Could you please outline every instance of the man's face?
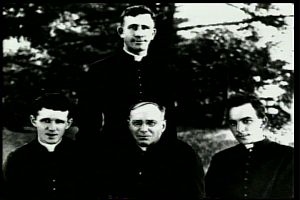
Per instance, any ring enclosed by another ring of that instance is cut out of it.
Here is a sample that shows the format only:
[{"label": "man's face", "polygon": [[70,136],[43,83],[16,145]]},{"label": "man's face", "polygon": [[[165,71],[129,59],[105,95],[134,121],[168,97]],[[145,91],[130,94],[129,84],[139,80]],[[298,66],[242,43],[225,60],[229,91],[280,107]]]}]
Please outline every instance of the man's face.
[{"label": "man's face", "polygon": [[130,52],[135,54],[147,50],[150,43],[153,39],[157,30],[154,27],[154,22],[150,14],[139,14],[141,15],[133,16],[125,16],[124,19],[123,24],[118,30],[120,36],[124,41],[125,48]]},{"label": "man's face", "polygon": [[260,118],[258,118],[256,111],[252,106],[251,103],[247,103],[240,106],[234,107],[232,107],[229,111],[229,125],[231,130],[235,137],[238,141],[239,142],[243,144],[250,144],[264,139],[263,130],[265,123],[264,125],[264,120]]},{"label": "man's face", "polygon": [[143,148],[143,147],[147,147],[152,144],[158,142],[162,134],[166,127],[166,122],[163,118],[163,115],[161,111],[155,106],[151,104],[147,104],[147,105],[142,106],[135,109],[130,112],[129,123],[129,130],[139,146]]},{"label": "man's face", "polygon": [[44,143],[49,144],[55,144],[59,142],[67,129],[71,126],[72,120],[73,119],[68,120],[68,116],[69,112],[67,111],[51,110],[53,109],[42,108],[38,113],[36,117],[35,118],[32,114],[30,117],[31,119],[31,123],[37,128],[37,132],[39,140]]}]

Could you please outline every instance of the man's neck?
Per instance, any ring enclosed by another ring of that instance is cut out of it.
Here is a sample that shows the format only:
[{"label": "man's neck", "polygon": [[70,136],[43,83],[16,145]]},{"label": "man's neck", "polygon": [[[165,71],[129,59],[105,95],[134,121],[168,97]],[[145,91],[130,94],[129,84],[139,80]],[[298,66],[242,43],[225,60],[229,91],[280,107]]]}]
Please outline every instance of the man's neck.
[{"label": "man's neck", "polygon": [[261,138],[261,139],[256,141],[252,143],[246,144],[244,144],[247,149],[251,149],[255,146],[253,145],[256,144],[258,142],[265,140],[265,137]]},{"label": "man's neck", "polygon": [[139,62],[139,61],[143,60],[141,59],[147,55],[147,51],[142,51],[137,53],[133,53],[131,52],[127,49],[126,48],[124,45],[123,49],[126,53],[134,57],[134,60]]},{"label": "man's neck", "polygon": [[147,151],[147,147],[141,146],[138,145],[139,148],[144,152],[146,152]]},{"label": "man's neck", "polygon": [[38,137],[38,142],[43,146],[50,152],[54,152],[55,148],[62,140],[62,139],[57,143],[53,144],[49,144],[42,142]]},{"label": "man's neck", "polygon": [[248,150],[249,149],[253,148],[254,144],[252,143],[248,144],[245,144],[245,146]]}]

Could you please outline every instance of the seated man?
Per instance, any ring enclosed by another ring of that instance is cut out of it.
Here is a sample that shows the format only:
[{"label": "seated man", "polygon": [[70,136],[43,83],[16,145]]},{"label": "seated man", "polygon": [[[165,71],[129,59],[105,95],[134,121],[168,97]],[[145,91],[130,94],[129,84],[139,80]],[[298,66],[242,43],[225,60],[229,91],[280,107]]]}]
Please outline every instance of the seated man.
[{"label": "seated man", "polygon": [[31,124],[36,128],[37,134],[36,139],[18,148],[8,155],[4,168],[4,177],[6,185],[8,199],[43,200],[56,200],[60,199],[63,200],[80,199],[80,193],[83,189],[80,184],[83,183],[79,177],[80,170],[78,170],[79,162],[76,162],[76,149],[73,140],[64,137],[65,132],[71,125],[73,120],[72,115],[72,105],[66,97],[56,93],[50,93],[36,99],[32,107],[32,111],[30,117]]},{"label": "seated man", "polygon": [[294,197],[294,176],[293,169],[294,152],[293,148],[275,143],[265,138],[263,130],[267,123],[267,118],[265,114],[265,109],[262,103],[255,96],[249,95],[235,95],[229,99],[227,106],[228,110],[229,125],[232,132],[236,139],[240,144],[222,151],[213,156],[211,163],[205,178],[207,196],[213,198],[240,199],[244,198],[255,199],[267,199],[278,198],[285,199]]},{"label": "seated man", "polygon": [[109,167],[105,170],[107,178],[105,186],[110,198],[115,199],[186,199],[191,200],[204,198],[204,173],[202,164],[198,156],[191,147],[179,140],[171,140],[167,137],[163,137],[163,133],[166,128],[165,112],[165,108],[151,102],[143,102],[135,105],[131,108],[128,121],[129,132],[128,133],[131,143],[126,146],[121,146],[113,147],[119,149],[118,151],[114,150],[115,155],[107,157],[111,158]]}]

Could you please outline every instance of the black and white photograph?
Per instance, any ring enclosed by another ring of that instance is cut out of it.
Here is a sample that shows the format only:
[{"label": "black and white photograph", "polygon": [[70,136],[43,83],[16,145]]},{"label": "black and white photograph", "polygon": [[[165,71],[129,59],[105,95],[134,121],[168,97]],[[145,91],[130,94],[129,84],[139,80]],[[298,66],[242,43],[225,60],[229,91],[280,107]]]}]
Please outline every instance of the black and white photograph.
[{"label": "black and white photograph", "polygon": [[284,3],[140,3],[8,3],[2,3],[2,20],[5,27],[2,31],[2,160],[2,186],[1,200],[158,200],[243,199],[295,199],[294,176],[295,70],[295,36],[295,19],[299,21],[294,2],[289,1]]}]

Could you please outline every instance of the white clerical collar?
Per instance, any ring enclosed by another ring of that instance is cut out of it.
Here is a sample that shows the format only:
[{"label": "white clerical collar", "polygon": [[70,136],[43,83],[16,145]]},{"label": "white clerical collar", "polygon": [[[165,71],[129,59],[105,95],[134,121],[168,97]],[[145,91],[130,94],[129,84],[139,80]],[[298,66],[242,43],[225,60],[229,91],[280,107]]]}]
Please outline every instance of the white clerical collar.
[{"label": "white clerical collar", "polygon": [[140,149],[144,152],[148,151],[147,150],[147,147],[143,147],[139,146]]},{"label": "white clerical collar", "polygon": [[245,147],[248,149],[252,149],[254,145],[253,143],[249,144],[245,144]]},{"label": "white clerical collar", "polygon": [[126,49],[124,45],[123,49],[126,53],[133,56],[135,61],[139,62],[143,59],[142,58],[146,56],[147,52],[146,51],[142,52],[142,54],[141,55],[137,55],[132,53],[127,50]]},{"label": "white clerical collar", "polygon": [[58,143],[54,144],[48,144],[44,143],[41,141],[40,140],[38,137],[38,141],[42,146],[46,147],[46,149],[50,152],[54,152],[55,148],[62,140],[62,138]]}]

